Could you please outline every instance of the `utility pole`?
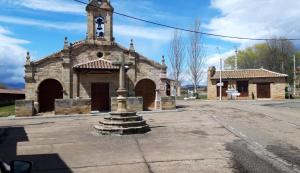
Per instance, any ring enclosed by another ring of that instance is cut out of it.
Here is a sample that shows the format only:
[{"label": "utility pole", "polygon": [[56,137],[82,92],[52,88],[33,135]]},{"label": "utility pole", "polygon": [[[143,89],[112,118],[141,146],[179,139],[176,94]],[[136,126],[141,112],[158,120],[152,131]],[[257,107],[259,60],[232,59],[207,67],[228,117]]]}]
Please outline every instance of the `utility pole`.
[{"label": "utility pole", "polygon": [[293,80],[294,84],[293,88],[294,86],[293,91],[293,96],[297,95],[296,94],[296,82],[295,84],[296,80],[296,57],[294,54],[294,82]]},{"label": "utility pole", "polygon": [[219,54],[220,58],[220,80],[218,84],[216,85],[219,85],[219,99],[221,102],[222,98],[222,57],[220,51],[218,47],[216,47],[217,50]]},{"label": "utility pole", "polygon": [[219,83],[220,87],[219,90],[220,88],[219,93],[219,97],[220,95],[219,99],[221,102],[222,98],[222,57],[220,57],[220,82]]}]

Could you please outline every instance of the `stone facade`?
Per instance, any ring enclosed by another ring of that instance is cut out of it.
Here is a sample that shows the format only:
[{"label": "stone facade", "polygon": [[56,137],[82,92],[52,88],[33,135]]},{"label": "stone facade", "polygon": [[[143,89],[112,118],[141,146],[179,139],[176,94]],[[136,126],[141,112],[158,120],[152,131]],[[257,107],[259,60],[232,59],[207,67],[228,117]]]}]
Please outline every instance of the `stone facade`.
[{"label": "stone facade", "polygon": [[90,114],[91,110],[91,99],[56,99],[55,102],[55,114],[60,115],[81,114]]},{"label": "stone facade", "polygon": [[172,110],[176,109],[176,101],[175,96],[170,96],[172,97],[161,97],[161,110]]},{"label": "stone facade", "polygon": [[[143,111],[143,98],[141,97],[128,97],[127,100],[127,108],[128,112],[136,112]],[[117,99],[116,97],[112,97],[111,100],[111,111],[113,112],[117,111]]]},{"label": "stone facade", "polygon": [[[276,100],[285,99],[285,88],[287,84],[286,81],[286,77],[258,77],[252,78],[254,77],[250,77],[248,78],[237,79],[233,79],[223,78],[222,81],[228,82],[228,87],[233,88],[237,88],[237,81],[247,81],[248,83],[248,96],[240,96],[236,98],[239,100],[243,100],[258,99],[257,96],[258,91],[257,90],[257,84],[264,83],[269,83],[270,85],[270,99]],[[207,95],[209,100],[216,100],[220,98],[217,95],[217,88],[216,84],[220,81],[216,79],[212,79],[213,74],[211,73],[215,73],[215,68],[214,67],[210,67],[207,74],[208,74],[207,87]],[[223,96],[222,99],[227,99],[229,98]]]},{"label": "stone facade", "polygon": [[34,109],[34,101],[32,100],[16,100],[15,103],[15,111],[16,117],[22,117],[33,116],[35,114]]},{"label": "stone facade", "polygon": [[[48,79],[54,79],[63,87],[62,91],[51,91],[52,92],[63,92],[63,97],[58,99],[71,99],[82,98],[86,99],[91,98],[92,92],[91,85],[94,83],[109,83],[109,97],[115,97],[117,93],[119,73],[117,70],[113,70],[102,68],[89,68],[77,70],[74,67],[90,62],[96,61],[100,59],[112,63],[120,60],[121,56],[125,56],[126,62],[131,62],[132,66],[127,71],[127,78],[126,83],[128,90],[128,97],[135,97],[135,88],[138,82],[144,79],[151,80],[155,85],[155,90],[158,97],[166,96],[166,86],[168,82],[166,75],[167,66],[165,65],[164,60],[160,63],[151,60],[135,51],[133,41],[128,48],[124,48],[114,41],[113,32],[113,8],[108,0],[104,0],[101,2],[96,0],[92,0],[86,9],[87,13],[87,35],[85,40],[75,42],[69,44],[67,38],[65,38],[62,50],[35,62],[31,61],[29,52],[26,57],[25,72],[25,81],[26,99],[34,100],[36,106],[39,107],[40,100],[46,93],[39,92],[41,84]],[[96,30],[100,28],[104,30]],[[48,89],[50,93],[51,88]]]}]

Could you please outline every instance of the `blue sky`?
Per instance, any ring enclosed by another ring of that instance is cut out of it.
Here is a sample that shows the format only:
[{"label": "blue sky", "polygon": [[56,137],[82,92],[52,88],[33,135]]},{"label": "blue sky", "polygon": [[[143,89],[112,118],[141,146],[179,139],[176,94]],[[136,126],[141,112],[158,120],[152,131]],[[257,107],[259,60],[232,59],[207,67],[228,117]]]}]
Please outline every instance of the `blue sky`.
[{"label": "blue sky", "polygon": [[[263,0],[174,0],[170,1],[166,0],[110,0],[116,11],[156,22],[189,29],[196,18],[200,19],[202,31],[218,34],[246,37],[259,37],[268,38],[274,36],[296,37],[300,35],[299,33],[300,25],[298,21],[300,14],[298,9],[300,2],[296,0]],[[5,83],[11,86],[22,86],[24,73],[23,65],[25,60],[26,51],[29,50],[33,60],[39,59],[59,50],[63,47],[63,40],[66,35],[72,42],[84,39],[86,31],[86,21],[85,6],[72,0],[0,0],[0,83]],[[115,15],[114,18],[114,34],[116,41],[128,48],[131,37],[134,41],[136,50],[154,60],[160,61],[163,54],[168,58],[169,44],[172,37],[173,30],[171,29],[160,27]],[[213,65],[218,66],[218,60],[220,56],[217,54],[216,47],[220,48],[222,58],[233,54],[235,47],[242,49],[257,42],[226,39],[203,36],[202,42],[204,46],[206,54],[206,67]],[[188,43],[188,33],[182,33],[185,43]],[[202,83],[207,82],[203,78]]]}]

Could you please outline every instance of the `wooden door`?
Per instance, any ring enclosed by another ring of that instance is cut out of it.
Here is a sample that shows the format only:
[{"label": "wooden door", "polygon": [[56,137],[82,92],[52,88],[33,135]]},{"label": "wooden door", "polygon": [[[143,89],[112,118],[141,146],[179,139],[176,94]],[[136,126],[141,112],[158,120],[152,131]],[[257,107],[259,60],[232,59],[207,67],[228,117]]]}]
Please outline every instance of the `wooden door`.
[{"label": "wooden door", "polygon": [[139,81],[135,88],[135,92],[136,96],[140,96],[143,97],[143,106],[144,110],[151,110],[151,108],[154,108],[155,99],[156,91],[155,92],[156,87],[155,83],[152,80],[148,79],[144,79],[140,81]]},{"label": "wooden door", "polygon": [[257,83],[257,98],[269,98],[271,97],[270,88],[270,83]]},{"label": "wooden door", "polygon": [[105,111],[109,111],[110,106],[109,105],[110,102],[109,97],[109,83],[92,83],[91,88],[91,107],[92,111],[101,111],[99,112]]}]

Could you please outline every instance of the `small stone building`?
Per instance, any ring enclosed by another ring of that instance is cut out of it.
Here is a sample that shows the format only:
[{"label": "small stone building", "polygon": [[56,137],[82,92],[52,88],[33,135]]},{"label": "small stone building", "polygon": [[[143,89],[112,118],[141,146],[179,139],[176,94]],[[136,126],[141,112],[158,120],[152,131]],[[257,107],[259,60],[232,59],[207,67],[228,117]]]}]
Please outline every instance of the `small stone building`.
[{"label": "small stone building", "polygon": [[127,67],[126,84],[129,91],[128,97],[143,97],[143,108],[147,110],[152,110],[161,97],[170,95],[170,89],[173,88],[170,83],[166,73],[167,68],[163,57],[161,63],[153,61],[134,50],[133,40],[128,49],[115,42],[113,35],[113,8],[108,0],[91,0],[86,8],[87,16],[87,31],[85,39],[74,43],[69,43],[66,37],[64,41],[63,49],[37,61],[31,61],[28,53],[26,58],[25,73],[25,80],[26,100],[34,100],[34,104],[38,112],[47,112],[54,111],[55,99],[83,99],[87,98],[91,99],[91,109],[97,111],[106,111],[110,110],[111,104],[111,97],[116,97],[117,93],[119,76],[119,67],[112,64],[118,61],[124,55],[126,62],[131,62],[133,66]]},{"label": "small stone building", "polygon": [[25,92],[22,90],[3,89],[0,88],[0,106],[3,105],[10,104],[14,103],[15,100],[21,100],[25,98]]},{"label": "small stone building", "polygon": [[[275,72],[261,68],[259,69],[246,69],[230,70],[226,70],[221,72],[222,81],[223,85],[222,90],[222,95],[223,99],[227,99],[227,95],[226,91],[230,88],[235,88],[241,95],[236,99],[285,99],[285,92],[286,82],[288,75]],[[208,71],[207,89],[208,99],[211,100],[217,100],[219,97],[220,88],[216,85],[220,80],[220,71],[216,71],[216,67],[210,67]]]}]

